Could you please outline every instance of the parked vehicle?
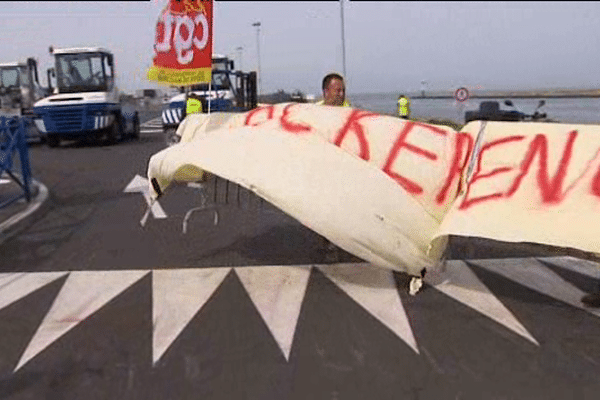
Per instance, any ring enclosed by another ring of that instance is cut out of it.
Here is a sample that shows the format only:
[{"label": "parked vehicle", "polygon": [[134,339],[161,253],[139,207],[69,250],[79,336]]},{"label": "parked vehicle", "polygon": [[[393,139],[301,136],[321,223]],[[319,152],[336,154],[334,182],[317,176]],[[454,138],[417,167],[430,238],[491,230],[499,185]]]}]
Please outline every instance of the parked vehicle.
[{"label": "parked vehicle", "polygon": [[529,114],[517,109],[511,100],[505,100],[504,104],[514,109],[510,110],[504,110],[500,109],[499,101],[484,101],[480,103],[478,110],[465,112],[465,123],[475,120],[498,121],[527,121],[550,122],[547,118],[547,114],[538,110],[545,105],[545,100],[540,100],[536,108],[533,113]]},{"label": "parked vehicle", "polygon": [[[257,103],[257,96],[256,73],[252,72],[246,73],[234,70],[234,62],[223,55],[213,54],[212,61],[212,73],[210,88],[208,83],[202,83],[191,86],[188,90],[188,95],[192,93],[203,100],[204,106],[202,112],[244,112],[256,107]],[[169,99],[162,112],[162,121],[166,144],[171,145],[179,141],[176,131],[180,123],[185,117],[186,87],[179,87],[180,93]]]},{"label": "parked vehicle", "polygon": [[48,95],[48,90],[40,85],[39,80],[36,60],[33,58],[29,58],[24,62],[20,62],[0,63],[0,116],[11,117],[25,117],[26,133],[27,139],[43,139],[43,135],[34,127],[32,116],[32,108],[35,102],[43,98]]},{"label": "parked vehicle", "polygon": [[[113,54],[108,50],[99,47],[54,49],[51,46],[50,51],[55,57],[55,67],[48,69],[48,85],[52,94],[34,104],[33,111],[35,123],[39,131],[45,133],[48,146],[57,147],[62,139],[75,140],[93,138],[105,138],[109,144],[126,137],[139,138],[139,117],[137,111],[125,114],[119,101],[119,94],[116,83],[115,65]],[[52,77],[56,84],[52,87]]]}]

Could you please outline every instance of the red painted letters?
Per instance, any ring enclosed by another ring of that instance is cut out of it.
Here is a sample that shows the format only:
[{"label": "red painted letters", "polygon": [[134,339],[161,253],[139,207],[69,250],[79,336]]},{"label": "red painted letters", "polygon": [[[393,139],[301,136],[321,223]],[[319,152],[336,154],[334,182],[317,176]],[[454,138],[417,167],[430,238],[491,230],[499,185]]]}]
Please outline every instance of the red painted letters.
[{"label": "red painted letters", "polygon": [[467,186],[466,192],[462,202],[459,208],[461,209],[465,209],[474,204],[488,200],[502,197],[504,194],[500,192],[470,199],[468,197],[471,188],[474,183],[480,179],[492,177],[498,174],[510,171],[513,168],[505,167],[497,168],[487,173],[481,174],[481,163],[483,155],[485,152],[496,146],[523,140],[525,136],[511,136],[489,142],[483,145],[478,156],[476,169],[470,181]]},{"label": "red painted letters", "polygon": [[253,124],[250,123],[254,116],[259,115],[259,114],[265,112],[267,113],[267,120],[269,120],[273,118],[274,112],[274,107],[275,106],[271,105],[270,106],[260,107],[252,110],[248,112],[246,116],[245,123],[246,126],[256,126],[266,121],[257,122]]},{"label": "red painted letters", "polygon": [[[442,188],[436,197],[437,204],[443,204],[452,183],[455,179],[458,180],[458,184],[457,193],[460,193],[461,189],[463,171],[467,165],[473,148],[473,139],[469,134],[462,132],[458,132],[455,139],[455,150],[453,159],[445,182]],[[463,151],[466,145],[466,150],[464,153]]]},{"label": "red painted letters", "polygon": [[290,107],[294,106],[294,104],[289,104],[284,108],[283,113],[280,119],[281,126],[285,130],[296,134],[309,132],[313,129],[309,126],[295,123],[288,121],[288,116]]},{"label": "red painted letters", "polygon": [[[574,131],[569,133],[556,170],[552,176],[548,172],[548,140],[545,134],[536,134],[529,144],[518,167],[506,166],[494,168],[490,171],[482,172],[482,159],[487,152],[501,145],[501,151],[515,151],[516,148],[506,149],[506,145],[522,142],[527,137],[514,135],[499,138],[483,145],[478,155],[473,175],[466,188],[466,193],[458,209],[463,210],[486,201],[512,197],[519,189],[525,176],[529,173],[536,157],[539,159],[536,172],[536,183],[540,191],[542,204],[557,204],[577,185],[591,167],[593,162],[600,154],[600,148],[597,154],[585,169],[580,177],[572,182],[566,189],[564,187],[578,132]],[[433,161],[439,160],[437,154],[409,142],[408,137],[417,127],[421,128],[417,132],[427,131],[442,137],[448,136],[448,132],[437,127],[413,121],[406,121],[388,152],[382,171],[392,178],[412,195],[423,195],[424,189],[420,183],[412,180],[394,170],[394,165],[401,150],[405,149],[418,157]],[[454,154],[441,188],[434,198],[438,205],[455,200],[449,192],[456,181],[457,193],[461,192],[462,179],[474,148],[474,139],[467,132],[452,132],[456,134],[454,141]],[[333,144],[340,147],[350,134],[354,135],[358,144],[358,156],[365,161],[370,161],[371,155],[369,140],[361,121],[365,118],[377,118],[385,116],[371,112],[355,109],[350,113],[333,139]],[[506,190],[500,190],[475,197],[469,197],[473,185],[483,179],[492,179],[496,176],[516,170],[516,176]],[[282,129],[293,134],[302,134],[314,132],[315,128],[310,125],[291,121],[296,104],[288,104],[283,107],[279,121]],[[247,112],[245,126],[258,126],[275,118],[275,106],[271,105]],[[589,192],[600,199],[600,166],[591,180]]]},{"label": "red painted letters", "polygon": [[334,141],[334,145],[340,146],[347,134],[351,131],[355,133],[359,143],[360,148],[359,157],[366,161],[370,160],[369,146],[362,126],[359,121],[363,118],[368,117],[376,117],[380,116],[377,114],[356,109],[352,111],[346,122],[339,131],[337,136]]},{"label": "red painted letters", "polygon": [[537,176],[537,180],[541,193],[543,203],[556,203],[560,201],[563,195],[561,190],[568,166],[572,153],[574,142],[578,134],[577,130],[570,133],[555,175],[551,180],[548,178],[547,155],[548,151],[547,140],[545,136],[541,134],[536,135],[531,143],[523,161],[521,165],[521,171],[507,193],[508,197],[512,196],[518,188],[523,178],[528,172],[535,156],[539,151],[539,166]]},{"label": "red painted letters", "polygon": [[383,168],[383,171],[398,182],[402,187],[412,194],[420,194],[424,191],[421,186],[405,177],[398,174],[391,169],[396,158],[399,152],[403,147],[415,154],[428,159],[433,160],[437,160],[437,155],[426,150],[413,145],[406,141],[408,134],[412,131],[415,126],[420,126],[441,135],[446,135],[446,132],[437,128],[426,125],[418,124],[412,121],[408,121],[403,128],[389,153],[387,160]]}]

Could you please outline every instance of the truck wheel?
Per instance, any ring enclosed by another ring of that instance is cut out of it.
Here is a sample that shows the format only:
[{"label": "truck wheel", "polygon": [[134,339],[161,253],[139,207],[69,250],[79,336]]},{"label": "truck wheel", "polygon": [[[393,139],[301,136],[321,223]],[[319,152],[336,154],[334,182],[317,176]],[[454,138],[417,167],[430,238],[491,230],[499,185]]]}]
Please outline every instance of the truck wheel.
[{"label": "truck wheel", "polygon": [[107,144],[114,144],[117,142],[121,135],[121,127],[120,120],[118,116],[116,116],[115,120],[109,129],[107,130],[106,135],[106,140]]},{"label": "truck wheel", "polygon": [[54,135],[47,135],[45,139],[49,147],[55,148],[59,146],[60,144],[60,139],[58,136]]}]

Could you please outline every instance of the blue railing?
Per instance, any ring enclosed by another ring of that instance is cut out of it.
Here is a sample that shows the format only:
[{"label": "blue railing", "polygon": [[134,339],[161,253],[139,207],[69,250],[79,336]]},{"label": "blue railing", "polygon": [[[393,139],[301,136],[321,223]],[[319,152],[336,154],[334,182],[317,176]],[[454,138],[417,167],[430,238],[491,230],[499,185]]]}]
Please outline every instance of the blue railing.
[{"label": "blue railing", "polygon": [[[4,199],[0,198],[0,208],[4,207],[19,199],[24,198],[29,202],[31,198],[30,186],[31,182],[31,177],[29,161],[28,147],[26,139],[25,120],[21,117],[0,117],[0,178],[7,176],[18,185],[20,189],[17,194]],[[18,156],[18,163],[14,163],[17,161]]]}]

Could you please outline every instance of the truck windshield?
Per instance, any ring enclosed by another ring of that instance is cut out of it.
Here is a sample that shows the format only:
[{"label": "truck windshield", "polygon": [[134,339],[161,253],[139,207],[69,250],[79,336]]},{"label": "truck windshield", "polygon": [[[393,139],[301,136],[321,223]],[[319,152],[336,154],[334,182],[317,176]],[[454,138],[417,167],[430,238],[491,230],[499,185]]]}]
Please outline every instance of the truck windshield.
[{"label": "truck windshield", "polygon": [[212,61],[212,69],[215,70],[227,70],[228,68],[228,59],[226,58],[220,59],[222,58],[216,59],[213,58]]},{"label": "truck windshield", "polygon": [[[211,90],[224,90],[228,89],[230,85],[227,73],[224,71],[228,71],[229,67],[229,60],[226,58],[212,58],[212,72],[211,76],[212,84]],[[209,87],[208,83],[200,83],[195,85],[192,85],[191,90],[198,90],[207,91]],[[221,72],[214,72],[219,71]]]},{"label": "truck windshield", "polygon": [[60,93],[88,92],[99,91],[108,91],[109,79],[113,76],[109,73],[106,61],[107,56],[100,53],[83,53],[81,54],[64,54],[56,56],[57,60],[57,85]]},{"label": "truck windshield", "polygon": [[18,67],[4,67],[0,69],[0,87],[7,88],[17,88],[19,85],[19,72]]}]

